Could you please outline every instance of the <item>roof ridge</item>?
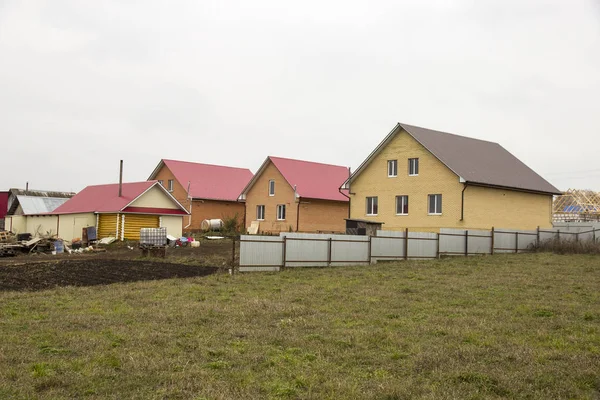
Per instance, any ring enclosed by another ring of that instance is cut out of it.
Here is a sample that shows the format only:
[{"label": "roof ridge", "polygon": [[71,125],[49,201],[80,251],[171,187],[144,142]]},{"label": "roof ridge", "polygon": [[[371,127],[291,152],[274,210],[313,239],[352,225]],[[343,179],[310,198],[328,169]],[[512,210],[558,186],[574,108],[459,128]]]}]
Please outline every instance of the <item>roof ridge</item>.
[{"label": "roof ridge", "polygon": [[405,130],[409,131],[411,130],[406,128],[406,127],[410,128],[414,128],[426,130],[432,132],[443,134],[456,137],[472,140],[489,143],[498,145],[502,147],[498,142],[491,141],[483,139],[475,138],[467,136],[455,134],[453,133],[427,128],[422,127],[414,125],[398,122],[399,125],[405,129]]},{"label": "roof ridge", "polygon": [[319,162],[303,160],[290,158],[274,156],[268,156],[269,159],[274,159],[272,158],[278,159],[292,161],[315,164],[329,166],[336,167],[345,168],[347,169],[348,167],[343,165],[331,164]]},{"label": "roof ridge", "polygon": [[217,167],[235,169],[246,170],[250,171],[250,169],[248,168],[241,167],[237,167],[225,165],[213,164],[190,161],[188,161],[169,159],[161,159],[161,161],[166,162],[170,161],[173,162],[191,164]]}]

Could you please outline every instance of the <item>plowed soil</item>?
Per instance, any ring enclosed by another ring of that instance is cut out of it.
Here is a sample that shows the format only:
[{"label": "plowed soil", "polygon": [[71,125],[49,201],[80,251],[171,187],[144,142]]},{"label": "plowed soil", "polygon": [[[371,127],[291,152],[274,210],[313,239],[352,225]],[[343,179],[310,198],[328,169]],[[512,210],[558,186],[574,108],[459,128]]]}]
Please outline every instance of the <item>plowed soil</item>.
[{"label": "plowed soil", "polygon": [[87,286],[102,285],[123,282],[204,276],[215,273],[218,268],[148,261],[98,259],[72,260],[63,260],[52,262],[41,262],[16,265],[8,265],[0,266],[0,291],[34,291],[47,289],[60,286]]}]

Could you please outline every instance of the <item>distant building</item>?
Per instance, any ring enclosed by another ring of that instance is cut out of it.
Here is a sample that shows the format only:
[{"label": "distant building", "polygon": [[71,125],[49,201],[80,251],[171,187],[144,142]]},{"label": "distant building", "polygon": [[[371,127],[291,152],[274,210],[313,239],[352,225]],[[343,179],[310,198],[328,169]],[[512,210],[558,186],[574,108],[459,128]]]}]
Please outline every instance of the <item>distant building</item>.
[{"label": "distant building", "polygon": [[1,191],[0,194],[0,231],[4,229],[4,225],[5,217],[7,213],[9,192],[7,191]]},{"label": "distant building", "polygon": [[6,211],[6,215],[25,215],[47,213],[53,211],[75,195],[73,192],[61,192],[36,190],[20,189],[12,188],[8,192]]},{"label": "distant building", "polygon": [[56,235],[68,241],[82,237],[82,228],[96,227],[98,238],[114,237],[120,240],[139,240],[141,228],[151,228],[166,227],[168,235],[181,236],[182,219],[189,214],[180,203],[156,181],[145,181],[130,183],[112,184],[89,186],[51,212],[6,216],[7,228],[16,233],[30,233],[35,236],[44,235]]}]

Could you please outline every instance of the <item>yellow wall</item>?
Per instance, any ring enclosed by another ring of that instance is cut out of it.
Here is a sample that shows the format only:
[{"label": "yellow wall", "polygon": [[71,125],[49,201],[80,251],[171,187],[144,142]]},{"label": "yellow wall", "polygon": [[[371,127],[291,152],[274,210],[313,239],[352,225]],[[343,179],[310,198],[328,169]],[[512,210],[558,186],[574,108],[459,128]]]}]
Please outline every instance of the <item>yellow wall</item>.
[{"label": "yellow wall", "polygon": [[82,228],[96,225],[96,216],[92,213],[82,213],[80,214],[68,214],[48,216],[26,216],[26,226],[24,232],[30,233],[34,236],[45,235],[49,233],[56,236],[58,228],[58,237],[71,242],[73,238],[82,238]]},{"label": "yellow wall", "polygon": [[[437,231],[440,227],[472,229],[488,229],[492,226],[519,229],[532,229],[551,226],[551,196],[471,186],[466,189],[465,194],[464,220],[460,222],[461,214],[461,193],[464,187],[456,175],[406,132],[402,130],[390,142],[351,183],[351,217],[384,222],[383,230],[401,230],[405,228],[418,231]],[[442,194],[442,215],[428,215],[428,194]],[[399,195],[409,195],[409,215],[396,215],[395,198]],[[367,196],[377,196],[379,209],[377,216],[366,216],[366,200]],[[408,176],[408,158],[419,158],[419,176]],[[386,161],[398,159],[398,177],[388,177]]]},{"label": "yellow wall", "polygon": [[162,191],[158,186],[153,187],[138,199],[129,206],[136,207],[145,207],[160,208],[177,209],[179,208],[167,194]]},{"label": "yellow wall", "polygon": [[5,216],[5,230],[10,231],[16,234],[21,233],[26,233],[27,225],[27,217],[14,215],[12,216]]},{"label": "yellow wall", "polygon": [[465,191],[465,209],[464,216],[466,225],[473,228],[483,228],[488,229],[492,227],[502,228],[526,229],[531,230],[537,227],[552,228],[552,196],[472,186],[468,187]]},{"label": "yellow wall", "polygon": [[33,237],[49,235],[56,235],[59,228],[57,216],[26,216],[26,228],[25,232],[30,233]]},{"label": "yellow wall", "polygon": [[345,233],[345,218],[348,218],[348,210],[349,206],[348,202],[331,201],[310,199],[301,199],[300,214],[299,231],[304,232],[336,232]]},{"label": "yellow wall", "polygon": [[[167,227],[167,234],[176,237],[182,237],[182,216],[161,216],[160,225],[162,227]],[[184,219],[188,219],[185,216]]]}]

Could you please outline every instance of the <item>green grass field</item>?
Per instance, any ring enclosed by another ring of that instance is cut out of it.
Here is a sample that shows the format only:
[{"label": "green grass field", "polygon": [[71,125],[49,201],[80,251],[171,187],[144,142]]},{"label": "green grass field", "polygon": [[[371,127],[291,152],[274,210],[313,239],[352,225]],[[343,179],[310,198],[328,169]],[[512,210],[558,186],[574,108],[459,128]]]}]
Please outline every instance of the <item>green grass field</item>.
[{"label": "green grass field", "polygon": [[600,398],[600,257],[534,254],[445,259],[436,261],[391,263],[371,266],[287,270],[283,272],[226,275],[76,288],[71,287],[35,292],[0,292],[0,398],[21,399],[104,398],[233,399],[289,398],[312,399],[396,399],[431,398],[477,399],[492,398],[563,399]]}]

